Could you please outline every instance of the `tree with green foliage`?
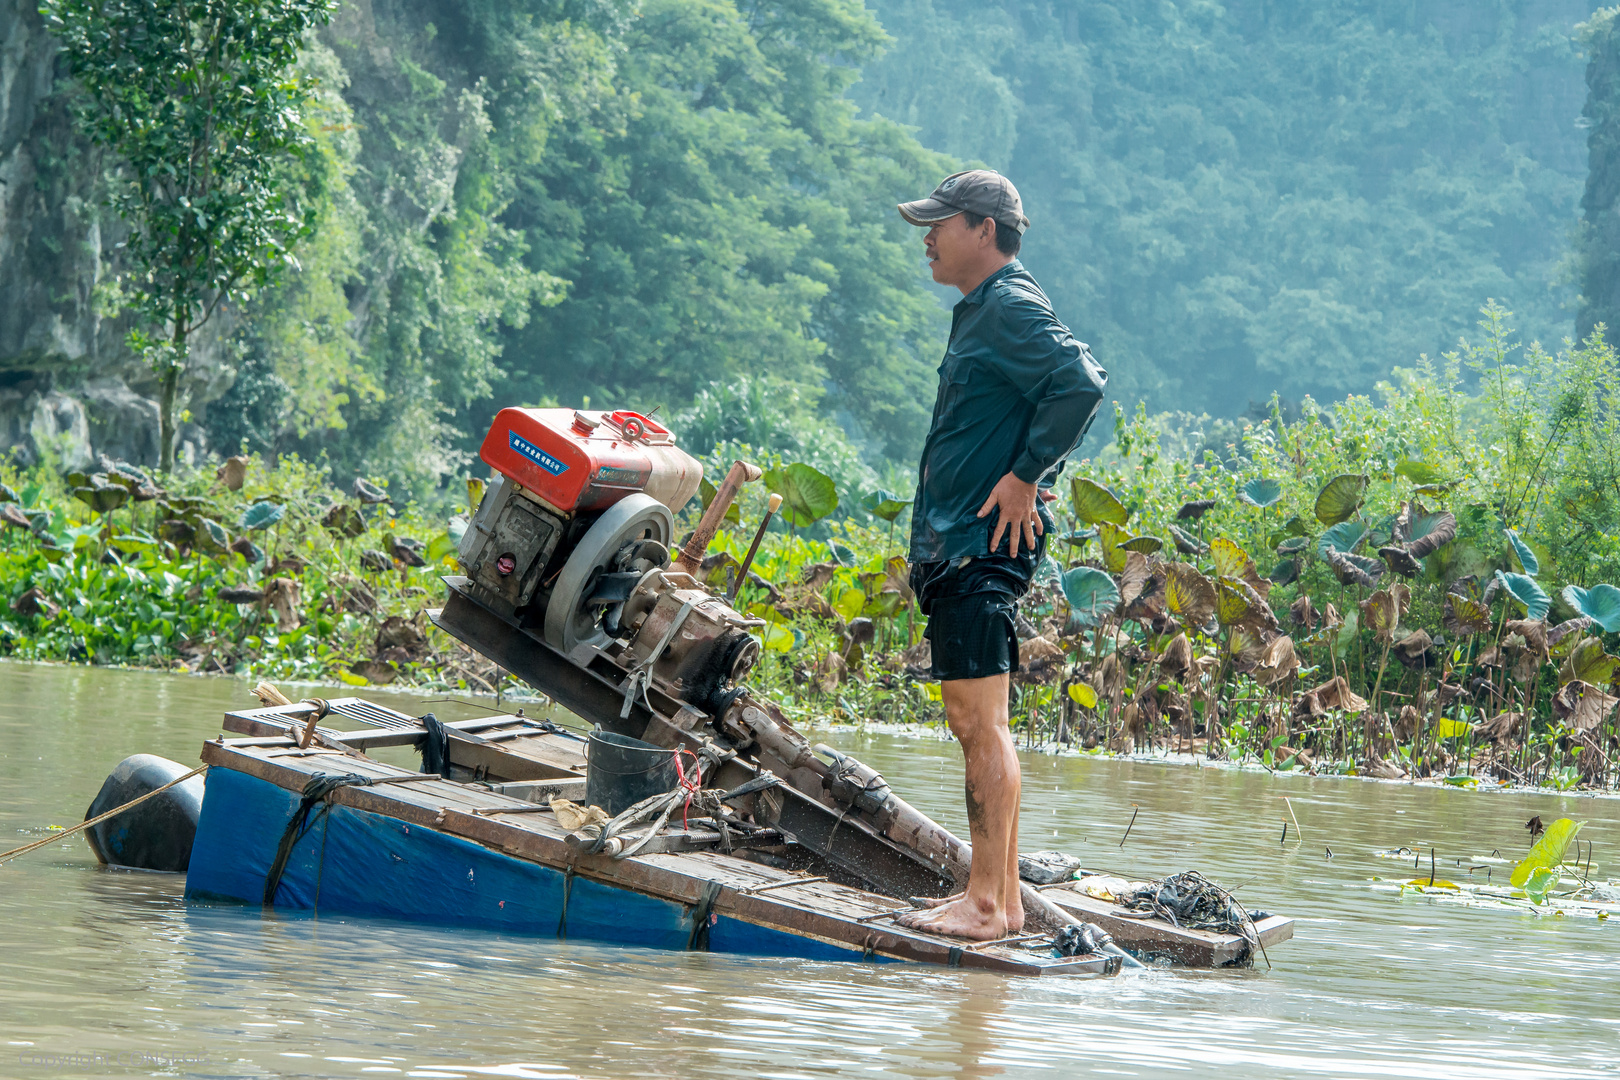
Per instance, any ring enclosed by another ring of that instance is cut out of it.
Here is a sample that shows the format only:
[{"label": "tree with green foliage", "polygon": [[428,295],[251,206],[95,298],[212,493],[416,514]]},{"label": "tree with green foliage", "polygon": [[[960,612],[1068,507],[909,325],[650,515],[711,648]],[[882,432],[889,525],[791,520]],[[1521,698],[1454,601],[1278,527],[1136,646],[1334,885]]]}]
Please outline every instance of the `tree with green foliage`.
[{"label": "tree with green foliage", "polygon": [[863,63],[882,49],[887,37],[859,1],[648,0],[626,30],[614,85],[596,110],[558,129],[537,168],[523,170],[504,224],[526,236],[530,267],[570,281],[566,299],[506,333],[504,398],[579,400],[680,407],[706,387],[745,375],[794,384],[824,411],[838,415],[874,456],[913,457],[926,431],[945,314],[927,290],[919,238],[894,213],[894,203],[929,189],[950,167],[890,120],[857,118],[844,93]]},{"label": "tree with green foliage", "polygon": [[286,167],[311,145],[298,112],[311,90],[293,71],[307,32],[331,20],[334,0],[187,0],[161,5],[139,0],[44,0],[41,10],[61,40],[69,71],[82,90],[78,119],[85,135],[117,159],[110,203],[131,226],[124,286],[141,322],[130,339],[160,378],[161,469],[173,469],[177,409],[191,338],[228,300],[243,298],[293,259],[292,246],[311,231],[311,219],[290,196]]},{"label": "tree with green foliage", "polygon": [[1588,94],[1582,117],[1588,122],[1588,173],[1582,203],[1583,217],[1578,256],[1581,298],[1577,319],[1577,335],[1584,339],[1601,323],[1612,331],[1620,326],[1620,28],[1615,27],[1620,8],[1604,8],[1582,26],[1582,40],[1588,51],[1587,79]]},{"label": "tree with green foliage", "polygon": [[1568,334],[1567,290],[1559,282],[1586,162],[1576,121],[1582,95],[1573,27],[1593,6],[1580,0],[1347,0],[1124,3],[1119,0],[872,0],[872,8],[898,43],[865,68],[851,95],[870,113],[915,126],[925,146],[1003,170],[1019,185],[1031,222],[1023,256],[1062,314],[1111,372],[1110,390],[1119,400],[1233,416],[1277,390],[1289,399],[1360,392],[1422,353],[1437,356],[1468,330],[1478,306],[1492,297],[1519,312],[1528,339],[1556,342]]}]

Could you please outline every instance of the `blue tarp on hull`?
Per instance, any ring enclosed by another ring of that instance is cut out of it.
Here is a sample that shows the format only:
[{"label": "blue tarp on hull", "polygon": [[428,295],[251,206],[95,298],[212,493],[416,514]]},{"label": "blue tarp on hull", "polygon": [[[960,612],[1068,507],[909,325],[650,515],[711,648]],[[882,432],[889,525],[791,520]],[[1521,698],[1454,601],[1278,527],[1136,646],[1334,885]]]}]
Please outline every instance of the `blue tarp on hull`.
[{"label": "blue tarp on hull", "polygon": [[[557,935],[563,910],[564,873],[499,853],[466,840],[352,807],[332,806],[311,812],[311,826],[293,848],[275,897],[275,906],[495,929],[524,934]],[[300,796],[262,779],[217,766],[208,771],[202,813],[191,857],[186,894],[189,900],[227,900],[259,905],[266,877],[286,825],[299,808]],[[566,918],[567,937],[631,945],[685,950],[692,935],[687,906],[575,877],[569,890]],[[748,955],[846,961],[861,958],[861,952],[722,916],[709,929],[710,950]]]}]

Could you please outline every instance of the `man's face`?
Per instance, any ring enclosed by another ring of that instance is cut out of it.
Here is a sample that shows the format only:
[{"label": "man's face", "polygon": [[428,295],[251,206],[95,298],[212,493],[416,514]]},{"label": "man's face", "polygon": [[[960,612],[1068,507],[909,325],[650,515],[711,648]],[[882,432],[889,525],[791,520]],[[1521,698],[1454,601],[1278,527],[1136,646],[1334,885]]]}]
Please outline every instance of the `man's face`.
[{"label": "man's face", "polygon": [[[961,213],[932,225],[925,234],[924,243],[933,278],[937,283],[959,286],[971,277],[976,281],[982,278],[980,264],[984,261],[989,221],[983,222],[979,229],[971,229]],[[993,248],[993,238],[987,241]]]}]

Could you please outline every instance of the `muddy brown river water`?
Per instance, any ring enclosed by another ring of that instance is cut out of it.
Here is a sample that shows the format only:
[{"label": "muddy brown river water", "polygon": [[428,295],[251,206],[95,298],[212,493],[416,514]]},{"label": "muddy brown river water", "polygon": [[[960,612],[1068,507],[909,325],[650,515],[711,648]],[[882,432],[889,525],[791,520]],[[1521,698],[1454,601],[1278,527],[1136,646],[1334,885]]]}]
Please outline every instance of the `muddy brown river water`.
[{"label": "muddy brown river water", "polygon": [[[1480,856],[1521,857],[1529,816],[1586,818],[1596,878],[1620,877],[1616,800],[1460,791],[1136,762],[1026,755],[1022,847],[1068,849],[1096,866],[1153,877],[1193,867],[1241,889],[1250,904],[1296,917],[1296,937],[1251,971],[1209,973],[1161,969],[1111,980],[1020,980],[916,967],[781,961],[618,948],[374,920],[186,905],[181,876],[106,871],[78,836],[0,867],[0,1078],[129,1076],[240,1077],[796,1078],[841,1075],[920,1077],[1108,1076],[1526,1078],[1610,1075],[1620,1071],[1620,925],[1404,895],[1373,880],[1410,878],[1412,865],[1374,856],[1386,848],[1435,849],[1440,877],[1465,877]],[[190,764],[226,708],[247,704],[244,684],[230,680],[0,663],[0,850],[78,821],[110,768],[128,753],[153,752]],[[841,732],[822,737],[876,765],[906,799],[961,829],[960,763],[953,743]],[[1289,797],[1305,838],[1279,844]],[[439,703],[442,718],[476,713]],[[420,699],[382,698],[408,710]]]}]

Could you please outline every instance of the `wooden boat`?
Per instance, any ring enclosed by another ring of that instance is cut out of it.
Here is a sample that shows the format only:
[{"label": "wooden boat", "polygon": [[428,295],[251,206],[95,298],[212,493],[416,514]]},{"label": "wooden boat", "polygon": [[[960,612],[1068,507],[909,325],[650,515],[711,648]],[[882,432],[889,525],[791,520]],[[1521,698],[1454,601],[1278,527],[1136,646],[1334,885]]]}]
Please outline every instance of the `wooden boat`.
[{"label": "wooden boat", "polygon": [[[1121,958],[1103,954],[1055,956],[1051,936],[1032,933],[982,945],[905,929],[893,922],[910,904],[868,889],[859,878],[770,828],[735,837],[701,825],[669,826],[630,859],[589,854],[546,808],[550,798],[581,800],[585,783],[582,737],[548,722],[515,714],[448,723],[448,776],[426,775],[368,757],[369,750],[414,745],[430,735],[418,720],[357,697],[331,701],[328,722],[302,747],[304,706],[269,707],[226,714],[225,735],[204,745],[202,759],[210,768],[187,884],[187,897],[396,918],[645,946],[817,959],[918,962],[1028,975],[1116,973]],[[1135,916],[1063,887],[1048,887],[1044,895],[1086,921],[1102,925],[1126,951],[1201,967],[1247,963],[1250,945],[1244,937],[1184,929]],[[1292,920],[1274,916],[1255,927],[1267,947],[1292,935]],[[321,776],[354,778],[306,804],[308,784]],[[367,725],[363,730],[334,730],[340,720]]]}]

